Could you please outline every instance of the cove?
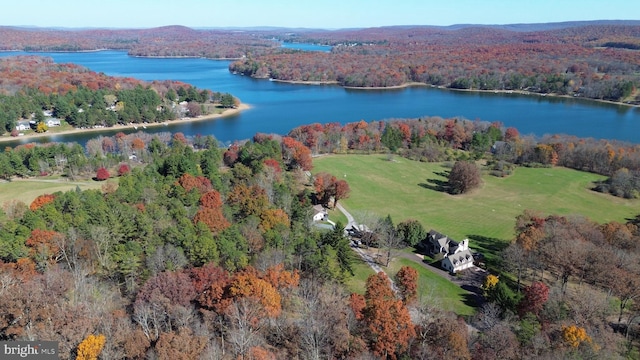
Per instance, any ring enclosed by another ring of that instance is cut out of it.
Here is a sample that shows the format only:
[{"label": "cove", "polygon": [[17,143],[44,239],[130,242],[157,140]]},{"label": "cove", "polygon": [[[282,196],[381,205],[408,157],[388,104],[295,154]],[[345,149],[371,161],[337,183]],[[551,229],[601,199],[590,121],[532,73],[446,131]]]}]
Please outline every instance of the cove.
[{"label": "cove", "polygon": [[[146,80],[180,80],[204,89],[231,93],[253,108],[233,116],[209,121],[186,123],[175,122],[167,126],[147,128],[145,132],[181,132],[188,136],[201,135],[212,135],[225,144],[238,140],[251,138],[256,132],[286,134],[291,129],[303,124],[337,122],[342,123],[400,118],[416,118],[430,116],[439,116],[445,118],[459,117],[471,120],[500,121],[506,126],[516,127],[523,135],[567,134],[586,138],[609,139],[640,143],[640,109],[625,106],[571,98],[556,98],[547,96],[481,92],[466,92],[424,87],[378,90],[345,89],[334,85],[302,85],[268,81],[232,74],[227,70],[230,62],[195,58],[147,58],[131,57],[119,50],[75,53],[49,53],[1,52],[0,56],[33,55],[48,56],[58,63],[75,63],[108,75],[130,77]],[[36,139],[19,139],[6,145],[11,146],[30,141],[52,141],[85,143],[96,136],[114,134],[107,130],[103,133],[57,135]]]}]

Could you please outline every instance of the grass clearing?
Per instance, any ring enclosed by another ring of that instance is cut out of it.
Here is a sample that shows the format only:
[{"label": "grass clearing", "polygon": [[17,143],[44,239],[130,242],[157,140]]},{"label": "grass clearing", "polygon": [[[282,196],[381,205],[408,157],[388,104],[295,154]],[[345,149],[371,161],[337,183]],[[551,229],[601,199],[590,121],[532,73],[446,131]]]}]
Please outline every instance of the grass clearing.
[{"label": "grass clearing", "polygon": [[354,260],[353,264],[354,276],[348,277],[345,283],[346,287],[350,293],[356,293],[364,295],[366,288],[366,281],[369,276],[375,274],[375,271],[358,255],[354,252]]},{"label": "grass clearing", "polygon": [[414,268],[419,273],[418,288],[418,301],[424,301],[433,304],[437,302],[439,307],[445,310],[450,311],[462,316],[473,315],[475,312],[472,302],[472,297],[469,292],[465,291],[459,286],[439,276],[410,260],[402,258],[397,258],[391,262],[389,268],[384,269],[388,276],[393,278],[402,266],[408,266]]},{"label": "grass clearing", "polygon": [[[51,194],[59,191],[64,192],[74,190],[79,186],[81,190],[94,189],[100,189],[106,183],[91,180],[81,181],[68,181],[64,178],[31,178],[27,179],[17,179],[7,182],[0,182],[0,206],[7,201],[15,199],[29,205],[37,196],[45,194]],[[118,181],[116,180],[107,180],[110,181]]]},{"label": "grass clearing", "polygon": [[483,186],[469,194],[454,196],[437,190],[437,181],[447,181],[443,174],[449,170],[440,163],[423,163],[398,157],[391,162],[386,155],[336,155],[314,158],[314,172],[328,172],[347,181],[351,189],[351,197],[340,201],[357,220],[368,212],[382,217],[390,214],[395,223],[410,219],[419,220],[427,230],[432,228],[455,239],[469,238],[471,247],[485,252],[490,256],[500,251],[514,236],[515,217],[527,209],[537,210],[547,214],[571,215],[580,214],[600,223],[615,221],[624,222],[640,213],[640,200],[627,200],[591,191],[592,182],[606,178],[604,176],[563,168],[517,168],[511,176],[505,178],[483,175]]}]

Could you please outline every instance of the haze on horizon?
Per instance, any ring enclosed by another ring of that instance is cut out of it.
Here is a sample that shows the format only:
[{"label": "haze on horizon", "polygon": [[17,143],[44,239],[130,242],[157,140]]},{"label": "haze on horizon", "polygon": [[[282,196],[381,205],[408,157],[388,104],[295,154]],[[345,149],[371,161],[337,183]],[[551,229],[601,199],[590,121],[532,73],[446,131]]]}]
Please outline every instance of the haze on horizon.
[{"label": "haze on horizon", "polygon": [[531,0],[514,1],[508,0],[436,0],[328,0],[314,3],[296,0],[237,0],[233,1],[211,0],[115,0],[98,2],[82,0],[24,0],[5,3],[0,14],[0,26],[22,26],[80,28],[147,28],[171,25],[182,25],[194,28],[215,27],[257,27],[266,26],[296,28],[320,28],[324,29],[355,28],[403,25],[428,25],[445,26],[459,24],[484,24],[489,25],[522,24],[598,20],[640,20],[640,2],[625,0],[583,0],[579,1]]}]

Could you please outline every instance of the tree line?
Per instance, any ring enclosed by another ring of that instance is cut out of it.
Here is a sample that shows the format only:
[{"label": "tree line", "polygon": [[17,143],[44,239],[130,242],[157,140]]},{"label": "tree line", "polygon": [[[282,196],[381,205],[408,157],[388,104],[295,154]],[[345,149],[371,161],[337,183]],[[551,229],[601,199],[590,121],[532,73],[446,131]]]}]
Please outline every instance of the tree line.
[{"label": "tree line", "polygon": [[385,121],[357,122],[345,124],[334,123],[302,125],[291,130],[288,135],[308,147],[313,154],[334,153],[382,153],[389,152],[415,160],[431,162],[488,160],[485,170],[496,176],[508,176],[515,166],[543,167],[550,166],[563,166],[578,170],[591,172],[607,176],[607,180],[592,186],[596,190],[627,198],[638,198],[640,162],[638,145],[619,141],[588,139],[565,135],[554,135],[538,138],[531,136],[521,136],[516,128],[506,127],[497,122],[473,121],[457,118],[424,117],[416,119],[390,119]]}]

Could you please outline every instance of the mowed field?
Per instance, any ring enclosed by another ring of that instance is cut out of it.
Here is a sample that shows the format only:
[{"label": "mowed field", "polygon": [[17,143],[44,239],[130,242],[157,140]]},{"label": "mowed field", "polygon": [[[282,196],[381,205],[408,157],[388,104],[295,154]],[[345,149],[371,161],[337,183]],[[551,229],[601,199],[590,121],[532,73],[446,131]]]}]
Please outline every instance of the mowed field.
[{"label": "mowed field", "polygon": [[[38,196],[44,194],[51,194],[59,191],[64,192],[74,190],[78,187],[82,190],[93,189],[99,189],[106,183],[91,180],[81,181],[67,181],[63,178],[35,178],[31,179],[15,179],[9,182],[0,182],[0,206],[10,200],[16,200],[24,202],[28,206]],[[115,180],[107,180],[110,181],[117,181]]]},{"label": "mowed field", "polygon": [[621,222],[640,214],[640,200],[627,200],[591,191],[592,182],[606,178],[599,175],[563,168],[517,168],[511,176],[505,178],[483,175],[483,186],[468,194],[454,196],[438,190],[438,182],[446,181],[445,173],[449,171],[439,163],[423,163],[397,157],[390,161],[386,155],[333,155],[315,158],[312,173],[328,172],[348,182],[351,189],[350,197],[340,201],[356,219],[366,218],[368,212],[383,216],[390,214],[395,224],[408,219],[418,219],[427,230],[434,229],[455,239],[471,238],[470,247],[494,254],[514,238],[515,218],[526,209],[537,210],[545,214],[574,215],[583,215],[599,223],[603,223],[615,220]]}]

